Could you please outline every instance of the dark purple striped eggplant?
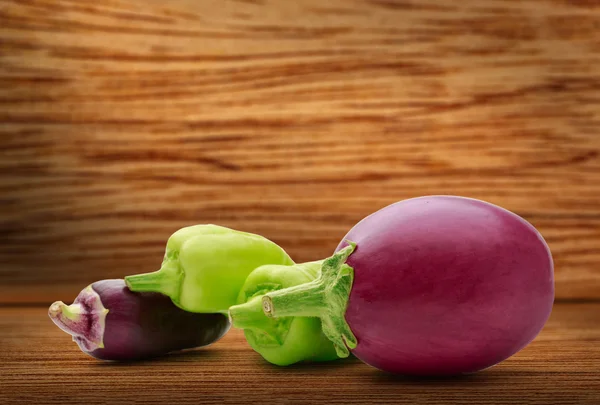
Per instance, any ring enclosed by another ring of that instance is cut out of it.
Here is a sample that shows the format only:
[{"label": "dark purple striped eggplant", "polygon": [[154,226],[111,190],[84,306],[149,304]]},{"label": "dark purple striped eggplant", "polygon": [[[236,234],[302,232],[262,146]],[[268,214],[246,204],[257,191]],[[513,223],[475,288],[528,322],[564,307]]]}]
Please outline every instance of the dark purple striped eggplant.
[{"label": "dark purple striped eggplant", "polygon": [[73,304],[67,305],[60,301],[53,303],[49,309],[49,316],[57,326],[71,335],[82,351],[96,358],[104,360],[131,360],[152,358],[174,351],[204,346],[219,340],[229,329],[230,323],[226,315],[187,312],[175,306],[169,298],[159,293],[134,293],[127,288],[124,280],[115,279],[95,282],[80,292]]}]

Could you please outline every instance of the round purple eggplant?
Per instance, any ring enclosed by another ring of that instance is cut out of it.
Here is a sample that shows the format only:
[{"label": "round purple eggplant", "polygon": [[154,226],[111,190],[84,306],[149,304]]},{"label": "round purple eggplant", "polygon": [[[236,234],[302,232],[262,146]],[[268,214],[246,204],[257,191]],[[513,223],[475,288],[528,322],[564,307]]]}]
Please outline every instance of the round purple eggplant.
[{"label": "round purple eggplant", "polygon": [[398,202],[369,215],[353,227],[339,244],[334,255],[322,262],[319,277],[310,282],[266,293],[262,298],[263,312],[272,317],[316,316],[320,318],[323,334],[333,342],[340,358],[348,356],[350,351],[363,362],[387,372],[414,375],[452,375],[475,372],[492,366],[515,354],[535,338],[544,326],[552,310],[554,295],[554,270],[551,252],[543,237],[531,224],[512,212],[483,201],[455,196],[427,196]]},{"label": "round purple eggplant", "polygon": [[187,312],[175,306],[168,297],[158,293],[138,293],[130,291],[122,278],[95,282],[81,291],[72,304],[67,305],[60,301],[53,303],[49,309],[49,316],[58,327],[70,334],[83,352],[101,360],[135,360],[152,358],[174,351],[204,346],[208,345],[220,339],[229,329],[230,323],[226,315]]}]

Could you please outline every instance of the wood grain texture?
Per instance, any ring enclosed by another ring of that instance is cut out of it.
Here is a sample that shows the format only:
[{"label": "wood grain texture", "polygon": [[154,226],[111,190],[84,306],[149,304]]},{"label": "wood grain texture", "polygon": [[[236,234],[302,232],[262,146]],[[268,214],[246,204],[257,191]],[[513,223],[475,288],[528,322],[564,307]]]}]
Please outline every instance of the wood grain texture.
[{"label": "wood grain texture", "polygon": [[143,403],[201,403],[228,404],[251,403],[336,403],[345,404],[368,403],[425,404],[526,404],[597,405],[600,401],[600,304],[565,304],[556,304],[548,324],[535,341],[519,353],[499,365],[479,373],[457,378],[411,378],[389,375],[368,366],[354,358],[328,363],[298,365],[284,368],[269,365],[248,346],[239,330],[232,330],[222,340],[207,348],[167,356],[163,358],[139,363],[118,364],[101,362],[81,353],[68,336],[53,325],[46,315],[46,308],[0,308],[0,403],[8,405],[30,403],[84,404]]},{"label": "wood grain texture", "polygon": [[298,262],[328,256],[348,229],[362,217],[397,200],[428,194],[454,194],[484,199],[517,212],[538,227],[554,251],[558,298],[600,298],[600,1],[419,0],[245,1],[221,0],[100,0],[90,4],[72,0],[0,0],[0,302],[47,302],[74,295],[89,282],[158,268],[167,236],[180,227],[197,223],[215,223],[264,235],[282,245]]}]

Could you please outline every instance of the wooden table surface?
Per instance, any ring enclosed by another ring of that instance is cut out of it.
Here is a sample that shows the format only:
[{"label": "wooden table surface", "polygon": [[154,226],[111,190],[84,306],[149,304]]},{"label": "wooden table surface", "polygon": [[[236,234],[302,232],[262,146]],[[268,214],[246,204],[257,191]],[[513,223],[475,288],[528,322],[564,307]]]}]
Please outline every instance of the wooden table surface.
[{"label": "wooden table surface", "polygon": [[551,318],[538,338],[521,352],[497,366],[476,374],[454,378],[411,378],[389,375],[368,366],[354,358],[328,363],[299,365],[283,368],[269,365],[249,347],[238,330],[232,330],[220,341],[207,348],[171,355],[148,362],[119,364],[98,361],[82,353],[71,339],[51,323],[44,308],[0,308],[0,403],[7,405],[49,403],[65,404],[160,403],[264,403],[304,403],[308,402],[348,404],[370,402],[412,404],[553,404],[600,405],[600,303],[555,304]]}]

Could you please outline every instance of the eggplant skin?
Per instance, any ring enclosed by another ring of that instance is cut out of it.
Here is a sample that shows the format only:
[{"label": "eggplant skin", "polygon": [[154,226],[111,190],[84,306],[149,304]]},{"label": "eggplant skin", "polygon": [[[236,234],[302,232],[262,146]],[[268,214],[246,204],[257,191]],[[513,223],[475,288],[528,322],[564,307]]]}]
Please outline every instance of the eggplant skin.
[{"label": "eggplant skin", "polygon": [[350,239],[358,247],[345,262],[354,269],[354,278],[344,318],[358,341],[353,354],[367,364],[391,373],[410,375],[454,375],[479,371],[494,365],[518,352],[536,337],[550,316],[554,298],[554,270],[551,252],[541,234],[529,223],[514,213],[484,201],[454,196],[427,196],[406,200],[390,205],[363,219],[348,232],[336,250],[342,249]]},{"label": "eggplant skin", "polygon": [[[229,330],[230,324],[229,319],[224,314],[211,314],[186,312],[173,304],[169,297],[158,293],[136,293],[129,290],[122,278],[95,282],[90,286],[98,295],[107,311],[103,339],[103,348],[97,348],[88,352],[79,344],[83,351],[96,358],[104,360],[118,360],[123,361],[153,358],[174,351],[205,346],[217,341]],[[79,337],[73,337],[76,342]]]}]

